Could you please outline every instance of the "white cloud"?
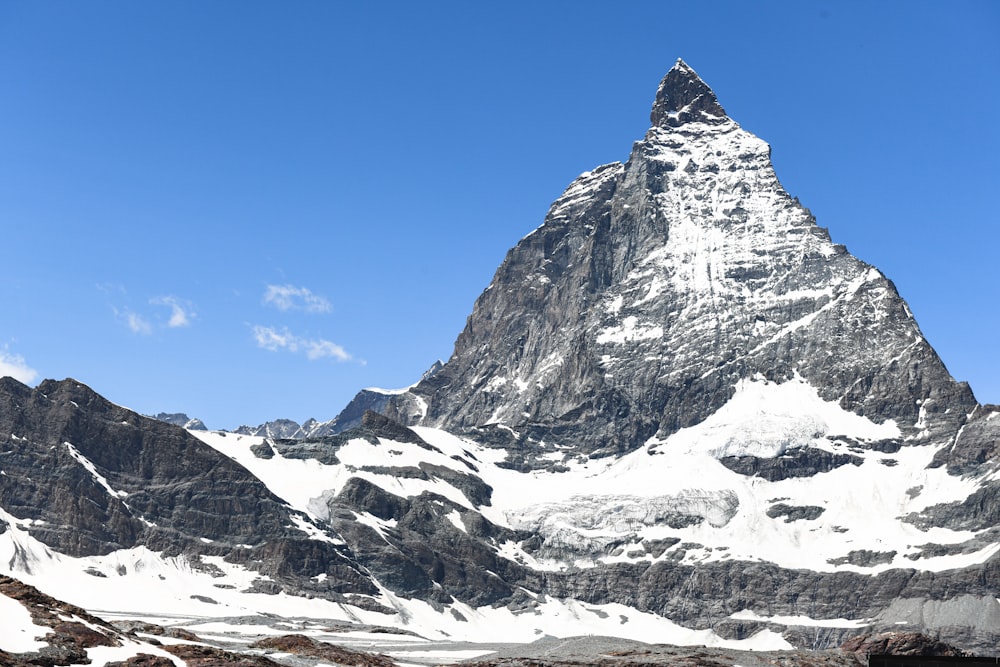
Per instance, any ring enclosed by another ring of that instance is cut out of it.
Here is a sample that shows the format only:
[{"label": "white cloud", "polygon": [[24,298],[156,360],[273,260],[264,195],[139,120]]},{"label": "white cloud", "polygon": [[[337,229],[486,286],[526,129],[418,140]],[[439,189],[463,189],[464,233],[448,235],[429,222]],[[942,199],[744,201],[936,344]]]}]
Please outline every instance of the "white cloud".
[{"label": "white cloud", "polygon": [[341,361],[346,361],[351,359],[351,355],[342,347],[330,341],[321,339],[319,340],[313,340],[303,341],[306,352],[308,358],[314,360],[324,358],[332,358]]},{"label": "white cloud", "polygon": [[328,313],[332,311],[332,304],[324,297],[314,293],[306,287],[298,287],[291,285],[267,285],[262,301],[266,305],[272,306],[282,311],[295,310],[301,310],[311,313]]},{"label": "white cloud", "polygon": [[138,314],[130,311],[125,311],[122,315],[127,325],[132,332],[137,334],[148,335],[152,333],[152,325],[144,318]]},{"label": "white cloud", "polygon": [[154,305],[163,305],[171,308],[171,314],[167,323],[167,327],[174,328],[190,326],[191,322],[196,315],[190,303],[173,296],[165,296],[152,299],[149,302]]},{"label": "white cloud", "polygon": [[32,384],[38,374],[36,370],[27,365],[23,357],[19,355],[10,353],[5,349],[0,349],[0,377],[9,376],[25,384]]},{"label": "white cloud", "polygon": [[284,327],[280,329],[258,325],[253,325],[252,330],[258,347],[271,351],[277,351],[282,349],[295,353],[302,352],[311,360],[329,358],[339,361],[348,361],[353,358],[343,347],[325,339],[310,339],[297,336]]}]

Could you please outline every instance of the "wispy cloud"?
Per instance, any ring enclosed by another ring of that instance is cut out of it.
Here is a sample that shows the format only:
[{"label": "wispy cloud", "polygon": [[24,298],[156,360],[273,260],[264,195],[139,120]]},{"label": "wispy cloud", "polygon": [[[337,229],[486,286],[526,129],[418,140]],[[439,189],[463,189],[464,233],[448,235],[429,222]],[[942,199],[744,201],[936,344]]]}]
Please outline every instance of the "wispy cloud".
[{"label": "wispy cloud", "polygon": [[172,328],[185,327],[190,326],[191,322],[196,316],[191,303],[187,301],[174,296],[164,296],[151,299],[150,304],[167,306],[171,309],[171,313],[166,327]]},{"label": "wispy cloud", "polygon": [[11,353],[4,347],[0,352],[0,377],[9,376],[25,384],[32,384],[38,374],[36,370],[30,367],[26,362],[22,356]]},{"label": "wispy cloud", "polygon": [[190,326],[197,315],[191,302],[172,295],[150,298],[147,303],[154,306],[164,306],[169,308],[169,315],[165,315],[162,311],[150,314],[137,312],[129,308],[119,308],[115,306],[110,306],[117,320],[122,323],[132,332],[139,335],[150,335],[156,330],[166,328],[178,328]]},{"label": "wispy cloud", "polygon": [[152,324],[146,319],[137,313],[127,310],[120,311],[115,309],[116,316],[125,323],[128,328],[134,333],[142,335],[150,335],[153,330]]},{"label": "wispy cloud", "polygon": [[306,287],[298,287],[291,285],[267,285],[261,301],[266,305],[272,306],[282,311],[301,310],[311,313],[327,313],[332,311],[332,305],[326,297],[314,293]]},{"label": "wispy cloud", "polygon": [[296,336],[285,327],[277,328],[253,325],[252,332],[258,347],[271,351],[284,350],[295,353],[303,353],[311,360],[329,358],[339,361],[348,361],[353,358],[344,348],[331,341],[323,339],[313,339]]}]

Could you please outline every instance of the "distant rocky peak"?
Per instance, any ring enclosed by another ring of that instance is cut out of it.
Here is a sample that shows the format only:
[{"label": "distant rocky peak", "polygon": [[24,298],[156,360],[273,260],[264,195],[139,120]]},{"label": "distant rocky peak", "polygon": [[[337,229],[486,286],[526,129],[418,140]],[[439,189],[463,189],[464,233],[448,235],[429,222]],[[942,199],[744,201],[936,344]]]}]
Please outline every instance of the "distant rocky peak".
[{"label": "distant rocky peak", "polygon": [[160,421],[176,425],[189,430],[207,430],[206,426],[199,418],[192,418],[184,413],[169,413],[161,412],[155,415],[151,415],[151,417]]},{"label": "distant rocky peak", "polygon": [[718,123],[728,118],[726,113],[713,91],[683,60],[678,59],[677,63],[670,69],[661,82],[657,91],[650,118],[653,126],[660,127],[668,126],[675,127],[691,122]]}]

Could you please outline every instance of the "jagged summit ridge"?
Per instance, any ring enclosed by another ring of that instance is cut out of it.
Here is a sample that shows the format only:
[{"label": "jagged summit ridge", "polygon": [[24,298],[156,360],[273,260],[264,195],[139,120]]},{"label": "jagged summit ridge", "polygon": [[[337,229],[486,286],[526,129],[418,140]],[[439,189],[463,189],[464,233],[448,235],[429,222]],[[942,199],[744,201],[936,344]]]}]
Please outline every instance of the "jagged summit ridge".
[{"label": "jagged summit ridge", "polygon": [[728,116],[711,88],[701,79],[695,71],[679,58],[677,62],[667,73],[662,80],[657,91],[650,117],[653,126],[678,126],[687,122],[695,121],[712,123],[724,120]]}]

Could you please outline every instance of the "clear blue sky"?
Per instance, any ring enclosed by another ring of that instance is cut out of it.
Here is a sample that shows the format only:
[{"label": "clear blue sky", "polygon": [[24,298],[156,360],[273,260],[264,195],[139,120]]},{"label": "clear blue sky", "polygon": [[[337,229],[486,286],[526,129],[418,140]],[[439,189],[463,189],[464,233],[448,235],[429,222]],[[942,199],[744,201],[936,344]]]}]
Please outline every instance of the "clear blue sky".
[{"label": "clear blue sky", "polygon": [[513,243],[540,224],[549,205],[578,173],[627,156],[633,141],[643,137],[658,80],[681,56],[713,87],[732,118],[770,143],[779,178],[853,254],[881,268],[895,283],[954,376],[969,381],[981,402],[1000,402],[1000,285],[995,264],[1000,254],[1000,2],[977,2],[596,2],[64,2],[0,0],[0,257],[0,369],[31,379],[74,377],[139,412],[182,411],[220,429],[279,417],[331,419],[359,388],[410,385],[436,358],[446,359],[472,305]]}]

